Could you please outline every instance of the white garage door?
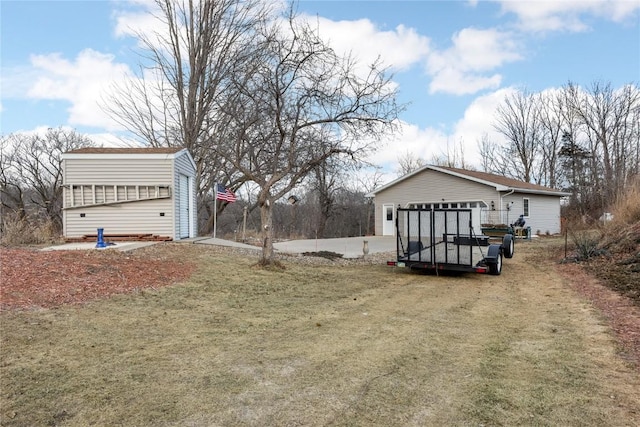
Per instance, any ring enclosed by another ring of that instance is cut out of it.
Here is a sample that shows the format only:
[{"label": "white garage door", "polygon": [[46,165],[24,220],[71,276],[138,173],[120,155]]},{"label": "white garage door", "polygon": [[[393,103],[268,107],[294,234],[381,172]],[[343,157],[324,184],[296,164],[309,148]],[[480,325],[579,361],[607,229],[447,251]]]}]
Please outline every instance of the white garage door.
[{"label": "white garage door", "polygon": [[188,176],[184,175],[180,175],[179,178],[179,234],[180,238],[189,238],[190,236],[189,229],[190,231],[190,227],[189,202],[189,180]]}]

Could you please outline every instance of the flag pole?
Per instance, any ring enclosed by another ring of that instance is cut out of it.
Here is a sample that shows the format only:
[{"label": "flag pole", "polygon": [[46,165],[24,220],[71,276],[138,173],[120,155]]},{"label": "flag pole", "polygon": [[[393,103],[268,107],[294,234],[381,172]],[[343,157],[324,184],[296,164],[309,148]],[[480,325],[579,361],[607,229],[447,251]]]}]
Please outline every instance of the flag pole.
[{"label": "flag pole", "polygon": [[214,206],[213,210],[214,220],[213,236],[214,240],[216,238],[217,224],[217,182],[215,182],[213,190]]}]

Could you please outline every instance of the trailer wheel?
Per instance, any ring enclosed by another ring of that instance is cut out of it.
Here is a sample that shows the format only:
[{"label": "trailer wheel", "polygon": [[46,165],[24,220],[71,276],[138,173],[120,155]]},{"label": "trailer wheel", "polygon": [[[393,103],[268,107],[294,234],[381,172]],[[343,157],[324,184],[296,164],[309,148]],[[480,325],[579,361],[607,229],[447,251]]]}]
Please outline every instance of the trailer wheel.
[{"label": "trailer wheel", "polygon": [[499,275],[501,274],[503,258],[501,253],[496,257],[495,262],[488,263],[489,269],[489,273],[492,275]]},{"label": "trailer wheel", "polygon": [[513,257],[515,248],[513,235],[509,234],[505,234],[503,238],[503,242],[502,245],[504,257],[508,258],[509,259]]}]

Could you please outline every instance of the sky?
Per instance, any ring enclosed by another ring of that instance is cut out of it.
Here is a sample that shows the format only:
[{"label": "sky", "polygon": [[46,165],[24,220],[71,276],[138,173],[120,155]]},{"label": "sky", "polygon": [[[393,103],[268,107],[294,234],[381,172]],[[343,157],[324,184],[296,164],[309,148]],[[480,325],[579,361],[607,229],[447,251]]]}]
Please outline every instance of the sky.
[{"label": "sky", "polygon": [[[524,90],[535,93],[561,87],[570,81],[585,88],[597,81],[610,83],[616,88],[629,83],[640,84],[640,0],[470,1],[454,0],[373,1],[301,0],[298,6],[301,17],[313,20],[322,36],[338,51],[352,52],[364,65],[379,56],[390,69],[399,92],[399,102],[407,105],[399,118],[399,132],[368,159],[390,176],[397,170],[399,157],[407,154],[424,159],[428,163],[448,152],[462,152],[467,166],[479,168],[478,141],[485,135],[497,142],[502,138],[493,129],[493,114],[500,102],[513,91]],[[65,126],[87,135],[100,144],[113,145],[126,136],[126,132],[101,107],[114,83],[137,71],[140,58],[135,52],[137,41],[130,30],[136,25],[143,29],[150,16],[143,0],[120,1],[58,1],[0,0],[0,134],[41,132],[50,127]]]}]

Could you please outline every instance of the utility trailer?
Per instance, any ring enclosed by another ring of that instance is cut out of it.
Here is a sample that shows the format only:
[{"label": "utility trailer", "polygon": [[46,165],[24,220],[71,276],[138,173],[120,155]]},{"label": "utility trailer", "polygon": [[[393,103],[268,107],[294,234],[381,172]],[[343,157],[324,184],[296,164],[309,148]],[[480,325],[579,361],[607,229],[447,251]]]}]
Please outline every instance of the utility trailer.
[{"label": "utility trailer", "polygon": [[512,234],[504,234],[501,244],[490,244],[489,236],[477,235],[475,231],[481,229],[472,225],[472,209],[411,209],[397,208],[396,220],[397,260],[387,264],[419,270],[450,271],[485,273],[496,275],[501,274],[503,258],[512,258],[514,251],[514,240]]}]

